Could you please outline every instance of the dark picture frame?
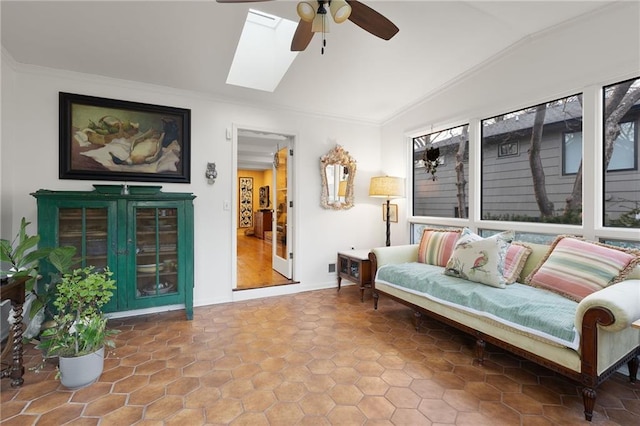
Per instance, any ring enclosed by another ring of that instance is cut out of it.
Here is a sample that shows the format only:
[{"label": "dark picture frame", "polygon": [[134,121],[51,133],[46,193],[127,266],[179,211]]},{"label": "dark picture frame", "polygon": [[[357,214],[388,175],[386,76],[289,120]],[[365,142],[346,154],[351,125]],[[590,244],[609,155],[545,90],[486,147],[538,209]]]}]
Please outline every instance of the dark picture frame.
[{"label": "dark picture frame", "polygon": [[59,179],[66,179],[186,183],[190,183],[190,110],[186,109],[60,92],[59,97]]}]

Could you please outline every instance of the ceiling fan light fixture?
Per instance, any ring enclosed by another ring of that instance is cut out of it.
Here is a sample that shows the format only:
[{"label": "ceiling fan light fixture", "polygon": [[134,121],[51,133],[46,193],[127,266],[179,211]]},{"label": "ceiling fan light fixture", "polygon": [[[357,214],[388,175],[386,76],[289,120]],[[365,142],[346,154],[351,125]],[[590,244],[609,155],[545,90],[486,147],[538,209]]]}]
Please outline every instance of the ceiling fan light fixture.
[{"label": "ceiling fan light fixture", "polygon": [[316,9],[315,5],[310,2],[303,1],[303,2],[298,3],[297,8],[297,13],[299,17],[303,20],[307,22],[312,22],[316,16]]},{"label": "ceiling fan light fixture", "polygon": [[312,25],[312,32],[317,33],[315,32],[324,33],[328,33],[330,32],[329,21],[326,17],[328,15],[324,14],[317,14],[313,20]]},{"label": "ceiling fan light fixture", "polygon": [[352,9],[350,5],[344,0],[332,0],[329,7],[334,20],[338,24],[343,22],[347,20],[351,14]]}]

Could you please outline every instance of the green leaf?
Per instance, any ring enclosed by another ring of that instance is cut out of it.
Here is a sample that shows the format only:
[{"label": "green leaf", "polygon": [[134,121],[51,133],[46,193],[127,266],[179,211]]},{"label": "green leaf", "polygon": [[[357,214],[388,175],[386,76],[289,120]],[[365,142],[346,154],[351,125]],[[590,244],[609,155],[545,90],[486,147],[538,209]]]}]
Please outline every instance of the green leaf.
[{"label": "green leaf", "polygon": [[25,256],[25,252],[31,249],[37,245],[40,239],[41,238],[37,235],[33,236],[29,236],[21,240],[17,247],[15,249],[14,255],[14,259],[21,259]]},{"label": "green leaf", "polygon": [[13,248],[11,242],[5,239],[1,239],[3,240],[0,240],[0,261],[4,262],[13,263],[12,255],[13,253]]},{"label": "green leaf", "polygon": [[70,269],[74,263],[74,257],[76,252],[76,248],[72,246],[66,246],[62,247],[57,247],[50,252],[48,256],[48,259],[51,263],[60,273],[64,273]]}]

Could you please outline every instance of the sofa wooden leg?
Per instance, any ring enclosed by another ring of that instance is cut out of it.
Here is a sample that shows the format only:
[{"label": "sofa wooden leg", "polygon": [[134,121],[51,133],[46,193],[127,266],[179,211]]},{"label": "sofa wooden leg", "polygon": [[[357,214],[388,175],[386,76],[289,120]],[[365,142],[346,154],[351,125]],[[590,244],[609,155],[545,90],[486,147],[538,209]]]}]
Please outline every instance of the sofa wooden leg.
[{"label": "sofa wooden leg", "polygon": [[637,356],[635,356],[630,360],[628,362],[629,376],[630,382],[635,383],[636,382],[639,363],[639,360]]},{"label": "sofa wooden leg", "polygon": [[414,323],[414,325],[416,332],[417,330],[418,332],[421,321],[422,314],[418,311],[414,311],[414,319],[413,317]]},{"label": "sofa wooden leg", "polygon": [[582,392],[583,396],[585,420],[591,421],[593,416],[593,411],[595,404],[596,397],[596,393],[595,389],[591,388],[585,387]]},{"label": "sofa wooden leg", "polygon": [[484,351],[486,344],[486,343],[483,339],[479,338],[476,341],[476,359],[477,357],[479,363],[482,364],[484,360]]}]

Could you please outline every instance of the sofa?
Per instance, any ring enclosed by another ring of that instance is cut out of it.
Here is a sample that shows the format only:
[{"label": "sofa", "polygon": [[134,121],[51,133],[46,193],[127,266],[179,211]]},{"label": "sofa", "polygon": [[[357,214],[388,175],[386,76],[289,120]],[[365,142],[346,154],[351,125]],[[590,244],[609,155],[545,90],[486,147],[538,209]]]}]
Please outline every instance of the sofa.
[{"label": "sofa", "polygon": [[[374,309],[378,308],[380,296],[384,296],[412,308],[417,331],[422,315],[426,315],[466,332],[474,338],[476,357],[482,364],[486,342],[495,345],[565,376],[581,384],[586,421],[592,419],[597,386],[627,363],[631,382],[636,380],[640,350],[640,330],[631,326],[640,316],[640,252],[632,250],[617,251],[611,247],[562,235],[550,245],[514,243],[500,235],[484,239],[470,232],[473,238],[465,241],[460,230],[426,230],[419,244],[373,248],[369,255],[372,266]],[[482,282],[479,269],[491,270],[501,277],[496,282]],[[443,243],[444,237],[425,243],[425,236],[428,232],[434,235],[449,235],[451,241]],[[605,258],[611,253],[622,262],[608,271],[611,264]],[[480,255],[466,260],[455,253],[473,253],[474,246]],[[511,254],[513,250],[525,253],[514,260]],[[592,276],[599,276],[600,282],[592,282]],[[493,252],[485,247],[499,247]],[[603,254],[592,250],[606,250]],[[600,270],[608,270],[601,277]],[[577,249],[570,244],[581,244]],[[512,277],[507,279],[507,268]],[[577,294],[571,294],[577,287]]]}]

